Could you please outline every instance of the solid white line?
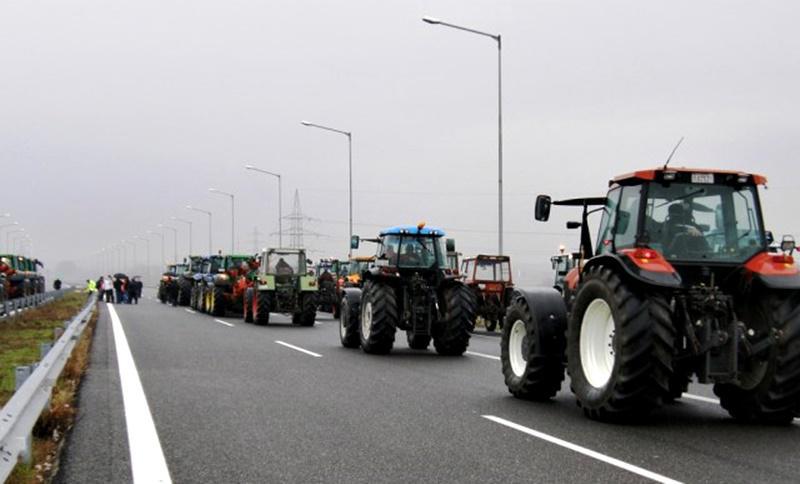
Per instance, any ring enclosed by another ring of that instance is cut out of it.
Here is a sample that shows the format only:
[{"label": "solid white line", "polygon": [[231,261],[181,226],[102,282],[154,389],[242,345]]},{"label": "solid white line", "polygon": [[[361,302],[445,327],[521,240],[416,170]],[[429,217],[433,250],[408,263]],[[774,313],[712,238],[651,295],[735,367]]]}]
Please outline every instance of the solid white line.
[{"label": "solid white line", "polygon": [[276,340],[275,343],[279,344],[284,346],[295,350],[309,355],[315,357],[319,358],[323,356],[322,355],[317,353],[312,352],[291,344],[278,340]]},{"label": "solid white line", "polygon": [[193,314],[197,314],[195,313],[197,312],[191,309],[185,308],[184,310],[189,313]]},{"label": "solid white line", "polygon": [[682,397],[694,400],[712,404],[718,404],[720,403],[718,399],[700,396],[687,393],[683,393]]},{"label": "solid white line", "polygon": [[214,319],[215,322],[225,325],[229,327],[234,327],[235,325],[219,319]]},{"label": "solid white line", "polygon": [[609,456],[532,429],[492,415],[483,415],[483,417],[494,422],[543,440],[579,453],[641,476],[661,483],[680,484],[680,482]]},{"label": "solid white line", "polygon": [[476,352],[466,351],[465,354],[480,357],[499,361],[501,358],[497,356],[480,353]]},{"label": "solid white line", "polygon": [[120,377],[131,461],[131,466],[134,483],[148,483],[153,482],[168,483],[172,482],[144,391],[120,320],[112,304],[106,304],[111,318]]}]

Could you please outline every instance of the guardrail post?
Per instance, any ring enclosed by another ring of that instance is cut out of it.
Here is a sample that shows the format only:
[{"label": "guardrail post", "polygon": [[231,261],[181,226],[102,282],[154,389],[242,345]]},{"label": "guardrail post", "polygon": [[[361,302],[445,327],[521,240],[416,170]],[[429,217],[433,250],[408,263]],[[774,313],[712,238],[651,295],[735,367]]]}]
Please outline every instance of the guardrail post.
[{"label": "guardrail post", "polygon": [[31,366],[17,366],[15,372],[15,391],[18,391],[27,378],[31,375],[32,371]]},{"label": "guardrail post", "polygon": [[32,461],[32,433],[28,433],[25,437],[20,437],[19,440],[22,441],[21,450],[18,457],[18,461],[23,463],[27,465],[30,465]]},{"label": "guardrail post", "polygon": [[47,354],[52,349],[53,343],[49,343],[45,342],[47,343],[41,343],[40,346],[40,360],[44,359],[44,358]]},{"label": "guardrail post", "polygon": [[54,337],[54,341],[58,341],[63,334],[64,330],[63,328],[59,327],[55,327],[53,330]]}]

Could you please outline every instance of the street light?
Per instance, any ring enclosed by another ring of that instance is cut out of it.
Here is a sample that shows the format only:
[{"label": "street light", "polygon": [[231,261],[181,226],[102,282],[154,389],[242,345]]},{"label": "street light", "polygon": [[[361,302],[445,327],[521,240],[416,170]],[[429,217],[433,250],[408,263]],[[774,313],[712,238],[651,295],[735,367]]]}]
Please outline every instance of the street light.
[{"label": "street light", "polygon": [[212,245],[212,212],[189,205],[187,204],[186,209],[192,210],[203,213],[207,214],[209,218],[209,244],[208,253],[210,256],[213,252]]},{"label": "street light", "polygon": [[16,233],[25,232],[25,228],[20,228],[22,229],[12,230],[7,232],[6,235],[6,250],[9,250],[13,252],[11,249],[10,241],[10,237],[11,235]]},{"label": "street light", "polygon": [[264,170],[248,164],[249,165],[245,165],[245,169],[255,171],[277,177],[278,181],[278,212],[279,232],[278,230],[279,238],[279,247],[283,247],[282,240],[282,200],[281,175],[279,174]]},{"label": "street light", "polygon": [[159,227],[163,229],[168,229],[173,231],[174,253],[174,261],[172,261],[176,264],[178,263],[177,252],[177,228],[162,224],[158,224],[158,228]]},{"label": "street light", "polygon": [[189,237],[189,254],[191,257],[192,253],[192,223],[191,221],[172,216],[171,220],[178,222],[184,223],[188,225],[189,229],[188,233]]},{"label": "street light", "polygon": [[458,25],[451,24],[432,17],[425,16],[421,19],[427,23],[435,25],[440,25],[476,34],[494,39],[497,43],[498,61],[498,254],[503,255],[503,145],[502,122],[502,42],[500,34],[493,34]]},{"label": "street light", "polygon": [[147,233],[153,235],[160,237],[161,241],[161,257],[162,255],[161,262],[162,267],[165,263],[164,246],[164,234],[156,231],[148,230]]},{"label": "street light", "polygon": [[[353,197],[352,168],[352,132],[337,129],[303,120],[301,123],[304,126],[317,128],[341,134],[347,136],[348,140],[349,162],[348,160],[349,183],[349,236],[352,240],[353,232]],[[352,248],[350,248],[348,254],[352,257]],[[350,246],[349,241],[347,246]]]},{"label": "street light", "polygon": [[214,188],[209,188],[208,191],[214,193],[225,196],[229,196],[231,200],[231,254],[235,253],[234,229],[235,225],[234,220],[235,215],[234,210],[234,194],[227,192]]},{"label": "street light", "polygon": [[[16,221],[12,222],[14,223],[3,224],[5,225],[0,225],[0,229],[7,227],[19,225],[20,224]],[[6,246],[6,250],[9,250],[8,246],[7,248]]]}]

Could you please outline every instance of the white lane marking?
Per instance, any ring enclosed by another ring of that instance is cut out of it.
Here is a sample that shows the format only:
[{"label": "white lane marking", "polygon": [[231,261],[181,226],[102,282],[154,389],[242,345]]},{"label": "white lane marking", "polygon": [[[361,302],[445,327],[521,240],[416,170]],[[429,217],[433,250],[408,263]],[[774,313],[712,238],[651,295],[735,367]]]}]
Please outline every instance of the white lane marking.
[{"label": "white lane marking", "polygon": [[144,391],[119,317],[112,304],[107,303],[108,310],[111,318],[121,384],[129,447],[131,458],[131,466],[134,483],[148,483],[153,482],[168,483],[172,482]]},{"label": "white lane marking", "polygon": [[185,308],[184,310],[189,313],[193,314],[197,314],[195,313],[197,312],[191,309]]},{"label": "white lane marking", "polygon": [[598,460],[657,482],[673,484],[680,484],[680,482],[609,456],[578,445],[515,423],[492,415],[483,415],[483,417],[494,422],[565,448]]},{"label": "white lane marking", "polygon": [[476,352],[466,351],[465,354],[470,355],[498,361],[500,361],[501,358],[497,356],[480,353]]},{"label": "white lane marking", "polygon": [[222,324],[229,327],[234,327],[235,325],[219,319],[214,319],[215,322]]},{"label": "white lane marking", "polygon": [[682,396],[685,398],[712,404],[718,404],[720,403],[718,399],[700,396],[687,393],[684,393]]},{"label": "white lane marking", "polygon": [[312,352],[291,344],[278,340],[276,340],[275,343],[279,344],[284,346],[295,350],[309,355],[315,357],[319,358],[323,356],[322,355],[317,353]]}]

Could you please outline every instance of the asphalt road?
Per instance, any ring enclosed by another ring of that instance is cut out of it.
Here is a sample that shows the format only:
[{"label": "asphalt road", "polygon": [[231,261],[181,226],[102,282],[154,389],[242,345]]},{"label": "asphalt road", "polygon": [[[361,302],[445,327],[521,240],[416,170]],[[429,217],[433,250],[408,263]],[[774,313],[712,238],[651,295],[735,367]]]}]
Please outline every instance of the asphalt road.
[{"label": "asphalt road", "polygon": [[642,482],[800,482],[800,424],[780,428],[737,424],[714,401],[710,386],[692,386],[689,397],[661,409],[645,424],[612,426],[585,419],[566,385],[554,401],[542,404],[514,399],[506,390],[500,370],[498,337],[475,334],[466,356],[453,358],[408,349],[403,334],[398,334],[394,352],[387,356],[373,356],[340,347],[337,322],[321,312],[314,328],[293,327],[286,316],[273,315],[273,324],[261,328],[234,318],[216,318],[144,299],[139,306],[114,306],[130,348],[157,435],[156,445],[129,443],[129,436],[148,428],[122,395],[118,351],[109,311],[103,303],[89,371],[80,392],[78,420],[66,446],[57,482],[130,482],[137,467],[141,473],[158,469],[155,456],[161,448],[170,479],[177,482]]}]

